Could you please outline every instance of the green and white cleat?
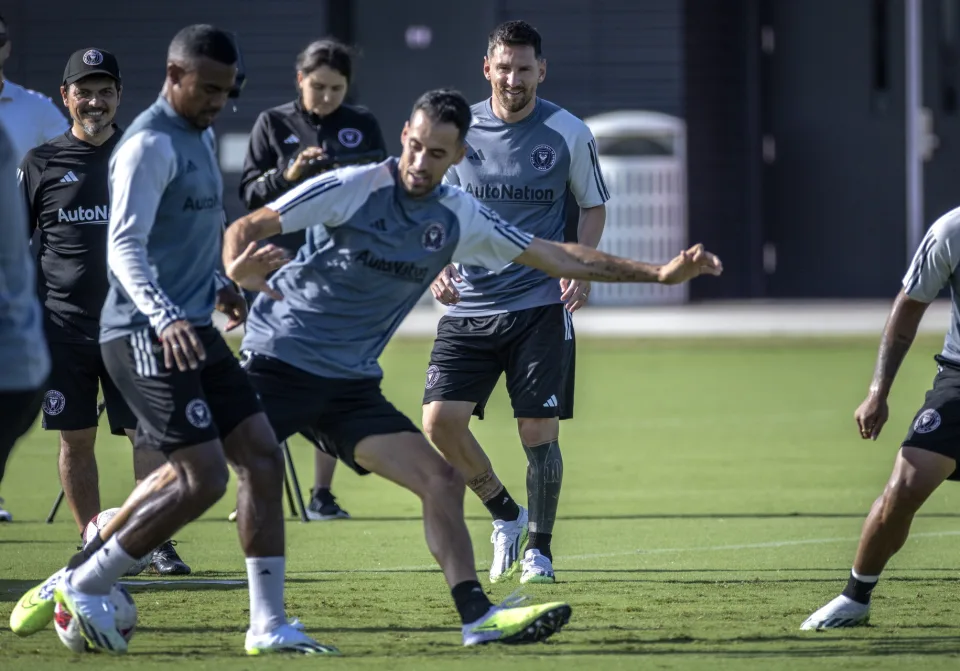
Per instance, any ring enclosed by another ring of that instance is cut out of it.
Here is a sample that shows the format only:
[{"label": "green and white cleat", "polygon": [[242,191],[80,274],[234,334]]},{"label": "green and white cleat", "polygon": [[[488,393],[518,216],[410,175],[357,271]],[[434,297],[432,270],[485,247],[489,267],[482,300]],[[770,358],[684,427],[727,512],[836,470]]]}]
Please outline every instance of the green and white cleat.
[{"label": "green and white cleat", "polygon": [[23,637],[32,635],[40,631],[53,621],[55,606],[54,592],[68,569],[61,569],[45,581],[26,592],[17,603],[10,615],[10,627],[14,634]]},{"label": "green and white cleat", "polygon": [[463,626],[462,630],[464,646],[492,643],[511,644],[520,644],[544,641],[557,632],[569,621],[572,610],[568,604],[557,602],[523,607],[513,607],[495,606],[480,620]]},{"label": "green and white cleat", "polygon": [[321,644],[312,639],[301,630],[290,624],[283,624],[267,634],[255,635],[248,630],[246,637],[245,648],[247,654],[252,656],[278,653],[312,655],[340,655],[339,651],[334,647]]},{"label": "green and white cleat", "polygon": [[556,582],[551,560],[539,552],[539,550],[532,549],[526,551],[521,564],[522,570],[520,580],[521,584],[552,584]]},{"label": "green and white cleat", "polygon": [[127,641],[117,627],[115,616],[115,608],[108,595],[96,595],[84,593],[70,584],[71,570],[63,578],[54,590],[55,600],[77,620],[80,632],[91,648],[108,652],[112,654],[125,654],[127,650]]},{"label": "green and white cleat", "polygon": [[491,583],[496,583],[511,578],[519,567],[522,549],[528,538],[528,511],[520,506],[520,514],[517,520],[513,521],[501,520],[493,520],[494,529],[490,539],[494,550],[489,576]]}]

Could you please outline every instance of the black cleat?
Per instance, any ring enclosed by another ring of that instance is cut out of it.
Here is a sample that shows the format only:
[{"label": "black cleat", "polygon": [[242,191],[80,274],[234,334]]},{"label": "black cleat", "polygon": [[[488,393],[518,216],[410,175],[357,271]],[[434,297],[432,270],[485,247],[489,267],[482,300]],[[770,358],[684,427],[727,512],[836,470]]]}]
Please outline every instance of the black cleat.
[{"label": "black cleat", "polygon": [[350,519],[349,513],[340,507],[333,495],[328,493],[322,498],[318,497],[315,492],[305,512],[309,520],[316,521],[326,521],[340,519]]},{"label": "black cleat", "polygon": [[151,570],[160,575],[190,575],[191,569],[179,556],[175,549],[176,542],[171,540],[166,542],[161,545],[154,551],[150,565]]}]

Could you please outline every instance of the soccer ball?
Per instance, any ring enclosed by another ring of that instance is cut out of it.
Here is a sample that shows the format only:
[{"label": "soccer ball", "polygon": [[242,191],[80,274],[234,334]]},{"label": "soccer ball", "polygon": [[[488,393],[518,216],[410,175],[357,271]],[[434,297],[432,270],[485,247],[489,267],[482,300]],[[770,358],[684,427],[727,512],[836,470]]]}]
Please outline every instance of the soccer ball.
[{"label": "soccer ball", "polygon": [[[119,512],[120,508],[113,508],[102,511],[89,521],[84,530],[83,537],[83,541],[85,545],[94,539],[102,528]],[[148,553],[144,557],[138,560],[125,574],[127,576],[135,576],[140,574],[150,565],[152,558],[152,553]]]},{"label": "soccer ball", "polygon": [[[94,650],[83,637],[80,631],[78,622],[63,605],[57,602],[54,613],[54,627],[60,640],[67,648],[76,653],[88,652]],[[118,631],[129,642],[135,631],[137,620],[137,610],[134,600],[127,590],[120,585],[114,585],[111,589],[110,600],[115,608],[115,618]]]}]

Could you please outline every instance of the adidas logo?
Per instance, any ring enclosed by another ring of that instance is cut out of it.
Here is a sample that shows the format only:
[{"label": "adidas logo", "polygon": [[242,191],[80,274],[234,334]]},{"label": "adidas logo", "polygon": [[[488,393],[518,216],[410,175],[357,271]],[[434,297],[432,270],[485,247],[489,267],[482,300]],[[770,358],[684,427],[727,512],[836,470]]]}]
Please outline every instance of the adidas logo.
[{"label": "adidas logo", "polygon": [[481,150],[475,150],[467,155],[468,161],[483,162],[485,158]]},{"label": "adidas logo", "polygon": [[295,135],[292,134],[284,140],[284,144],[299,144],[299,138]]},{"label": "adidas logo", "polygon": [[72,183],[79,182],[79,180],[76,176],[72,170],[68,171],[60,181],[60,183]]},{"label": "adidas logo", "polygon": [[558,401],[556,396],[552,395],[543,405],[543,407],[558,407]]},{"label": "adidas logo", "polygon": [[197,170],[197,166],[195,165],[193,161],[188,159],[184,170],[184,174],[188,174]]}]

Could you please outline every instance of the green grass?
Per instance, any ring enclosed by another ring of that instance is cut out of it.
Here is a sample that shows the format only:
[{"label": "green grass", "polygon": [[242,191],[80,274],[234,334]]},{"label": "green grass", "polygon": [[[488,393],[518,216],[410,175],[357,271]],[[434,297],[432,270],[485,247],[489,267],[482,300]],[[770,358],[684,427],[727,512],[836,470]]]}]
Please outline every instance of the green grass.
[{"label": "green grass", "polygon": [[[354,521],[288,525],[288,611],[304,619],[314,637],[342,648],[343,659],[250,659],[240,656],[248,609],[245,586],[137,587],[140,627],[127,658],[73,657],[49,630],[24,640],[0,630],[0,669],[59,669],[63,664],[151,669],[175,663],[193,669],[357,668],[404,669],[708,668],[712,669],[895,668],[922,663],[925,668],[956,668],[960,654],[960,517],[957,490],[949,484],[934,496],[915,523],[915,535],[895,559],[874,595],[873,627],[825,634],[800,633],[799,622],[843,588],[863,516],[887,477],[897,447],[936,370],[930,356],[940,349],[936,338],[916,343],[892,395],[892,419],[878,442],[860,441],[852,417],[871,375],[877,340],[581,341],[578,354],[577,420],[564,424],[561,440],[565,463],[564,491],[554,547],[559,585],[527,589],[537,599],[566,599],[575,607],[571,625],[546,645],[463,650],[450,596],[424,545],[417,499],[387,483],[340,469],[334,489]],[[0,617],[4,623],[19,593],[60,567],[75,547],[77,534],[65,507],[54,525],[41,523],[56,492],[56,437],[35,429],[14,453],[2,492],[18,521],[0,528]],[[244,568],[233,526],[224,519],[233,506],[229,497],[176,537],[197,578],[244,579]],[[502,386],[475,431],[511,492],[523,499],[525,462]],[[385,355],[385,394],[417,421],[429,341],[399,339]],[[118,505],[132,486],[128,445],[106,436],[98,447],[103,508]],[[483,583],[490,556],[489,517],[472,494],[467,497],[467,515]],[[311,455],[305,445],[294,441],[301,479],[311,481]],[[491,586],[492,598],[504,598],[517,584]]]}]

